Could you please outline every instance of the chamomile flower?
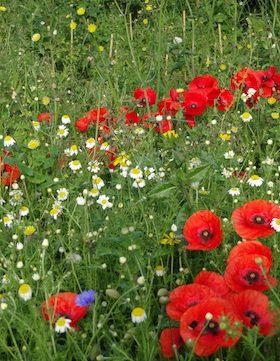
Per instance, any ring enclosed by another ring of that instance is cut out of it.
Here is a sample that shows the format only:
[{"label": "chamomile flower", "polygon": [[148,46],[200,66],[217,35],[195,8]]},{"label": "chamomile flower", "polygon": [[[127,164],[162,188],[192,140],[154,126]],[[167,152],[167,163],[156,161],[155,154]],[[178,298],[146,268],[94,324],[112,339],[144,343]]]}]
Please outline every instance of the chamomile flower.
[{"label": "chamomile flower", "polygon": [[78,155],[79,149],[77,145],[75,144],[74,144],[70,146],[69,151],[70,156],[77,155]]},{"label": "chamomile flower", "polygon": [[63,115],[61,119],[61,121],[63,124],[67,124],[71,123],[71,119],[70,119],[69,115]]},{"label": "chamomile flower", "polygon": [[22,206],[19,211],[19,214],[21,217],[26,216],[29,214],[29,208],[25,206]]},{"label": "chamomile flower", "polygon": [[248,112],[244,112],[240,117],[241,118],[243,122],[249,122],[253,119],[252,115]]},{"label": "chamomile flower", "polygon": [[14,219],[14,216],[11,214],[6,214],[3,218],[3,222],[5,227],[10,228],[12,227]]},{"label": "chamomile flower", "polygon": [[58,216],[62,213],[62,207],[60,203],[59,202],[55,202],[52,207],[52,208],[49,213],[52,218],[53,216],[54,220],[57,220]]},{"label": "chamomile flower", "polygon": [[132,168],[129,173],[129,176],[133,179],[139,179],[143,177],[143,173],[141,169],[137,167],[133,168]]},{"label": "chamomile flower", "polygon": [[27,284],[25,283],[23,284],[19,287],[18,294],[21,299],[25,301],[27,301],[31,299],[32,297],[32,290],[30,286]]},{"label": "chamomile flower", "polygon": [[240,194],[240,189],[236,187],[232,187],[234,188],[230,188],[228,191],[229,194],[234,197],[235,196],[239,196]]},{"label": "chamomile flower", "polygon": [[92,181],[93,185],[97,187],[100,190],[105,185],[104,182],[101,177],[97,176],[98,175],[93,175],[92,177]]},{"label": "chamomile flower", "polygon": [[264,181],[264,179],[257,175],[252,175],[247,181],[248,184],[253,187],[258,187],[262,185]]},{"label": "chamomile flower", "polygon": [[40,122],[36,121],[32,121],[32,125],[35,131],[38,131],[39,130],[41,125],[40,126]]},{"label": "chamomile flower", "polygon": [[140,307],[136,307],[132,310],[131,314],[131,318],[133,323],[140,323],[144,322],[147,318],[147,317],[146,313],[144,309]]},{"label": "chamomile flower", "polygon": [[224,153],[224,158],[227,159],[233,159],[235,155],[234,151],[230,150],[230,151]]},{"label": "chamomile flower", "polygon": [[89,191],[88,195],[91,197],[97,197],[99,194],[100,193],[98,188],[96,187],[94,187],[90,190]]},{"label": "chamomile flower", "polygon": [[95,147],[96,143],[96,142],[95,138],[88,138],[86,141],[86,147],[87,149],[91,149]]},{"label": "chamomile flower", "polygon": [[3,141],[4,147],[9,147],[15,145],[16,143],[15,139],[11,136],[10,135],[6,135],[4,138],[4,143]]},{"label": "chamomile flower", "polygon": [[280,232],[280,218],[273,218],[271,223],[270,224],[273,229],[277,232]]},{"label": "chamomile flower", "polygon": [[64,125],[59,125],[57,132],[57,136],[60,138],[64,138],[68,136],[69,132],[69,129]]},{"label": "chamomile flower", "polygon": [[70,162],[69,165],[70,169],[74,171],[81,169],[82,166],[79,160],[74,160]]},{"label": "chamomile flower", "polygon": [[152,167],[144,167],[144,174],[147,179],[150,180],[155,178],[155,169]]},{"label": "chamomile flower", "polygon": [[83,196],[79,196],[76,198],[76,202],[78,206],[79,205],[82,206],[86,204],[86,198],[82,197]]},{"label": "chamomile flower", "polygon": [[164,267],[162,265],[158,265],[157,267],[156,265],[155,272],[158,277],[162,277],[165,273]]},{"label": "chamomile flower", "polygon": [[137,188],[144,188],[146,184],[145,180],[142,178],[138,178],[137,180],[136,178],[132,184],[132,187]]},{"label": "chamomile flower", "polygon": [[58,318],[55,324],[55,331],[58,333],[63,333],[67,332],[67,330],[71,329],[70,323],[71,325],[71,320],[64,317],[59,317],[61,318]]},{"label": "chamomile flower", "polygon": [[98,173],[100,170],[100,162],[96,161],[92,161],[88,163],[88,168],[87,166],[88,171],[95,173]]},{"label": "chamomile flower", "polygon": [[110,145],[106,142],[103,142],[100,147],[100,150],[108,151],[110,149]]},{"label": "chamomile flower", "polygon": [[60,201],[65,201],[68,197],[69,193],[67,189],[65,188],[61,188],[57,190],[57,199]]},{"label": "chamomile flower", "polygon": [[105,195],[100,195],[97,201],[97,203],[101,205],[104,211],[107,208],[112,208],[113,204],[109,201],[109,197]]}]

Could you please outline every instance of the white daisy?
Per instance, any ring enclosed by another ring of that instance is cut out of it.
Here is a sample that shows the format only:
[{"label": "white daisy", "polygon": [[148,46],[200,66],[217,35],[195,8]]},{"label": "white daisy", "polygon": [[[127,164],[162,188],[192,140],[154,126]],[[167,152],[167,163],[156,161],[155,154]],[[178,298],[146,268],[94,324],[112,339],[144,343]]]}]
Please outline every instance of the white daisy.
[{"label": "white daisy", "polygon": [[103,209],[110,208],[112,208],[113,204],[110,202],[109,201],[109,197],[105,195],[100,195],[97,201],[97,203],[101,205]]},{"label": "white daisy", "polygon": [[63,124],[67,124],[71,123],[71,119],[70,119],[69,115],[63,115],[61,119],[61,121]]},{"label": "white daisy", "polygon": [[106,142],[105,142],[101,144],[100,149],[101,150],[108,151],[110,149],[110,145]]},{"label": "white daisy", "polygon": [[146,184],[144,179],[140,178],[136,179],[135,180],[132,184],[132,187],[137,188],[141,188],[145,187]]},{"label": "white daisy", "polygon": [[280,218],[273,218],[271,223],[270,224],[273,229],[277,232],[280,232]]},{"label": "white daisy", "polygon": [[100,190],[105,185],[104,182],[101,177],[97,176],[98,175],[93,175],[92,178],[93,185],[97,187]]},{"label": "white daisy", "polygon": [[32,124],[35,131],[38,131],[39,130],[41,125],[40,122],[36,121],[32,121]]},{"label": "white daisy", "polygon": [[77,145],[73,144],[69,149],[69,152],[71,156],[76,155],[78,155],[79,149]]},{"label": "white daisy", "polygon": [[19,211],[19,215],[22,217],[23,216],[27,216],[29,213],[29,208],[25,206],[22,206]]},{"label": "white daisy", "polygon": [[258,187],[262,185],[264,181],[264,179],[257,175],[252,175],[247,181],[248,184],[253,187]]},{"label": "white daisy", "polygon": [[132,168],[129,173],[129,176],[133,179],[138,179],[143,177],[143,173],[141,169],[137,167],[133,168]]},{"label": "white daisy", "polygon": [[150,180],[154,178],[155,178],[155,169],[152,167],[144,167],[144,174],[147,179]]},{"label": "white daisy", "polygon": [[69,193],[67,189],[65,188],[61,188],[57,190],[57,199],[60,201],[65,201],[68,197]]},{"label": "white daisy", "polygon": [[3,141],[4,147],[9,147],[15,145],[16,143],[15,139],[12,136],[8,135],[4,137],[4,143]]},{"label": "white daisy", "polygon": [[76,198],[76,202],[78,206],[79,205],[82,206],[86,204],[86,198],[82,197],[83,196],[79,196]]},{"label": "white daisy", "polygon": [[96,143],[95,138],[88,138],[86,141],[86,148],[91,149],[95,147]]},{"label": "white daisy", "polygon": [[228,191],[229,194],[234,197],[235,196],[239,196],[240,194],[240,189],[236,187],[232,187],[234,188],[230,188]]},{"label": "white daisy", "polygon": [[55,331],[58,333],[65,333],[67,330],[71,329],[71,325],[70,327],[71,320],[64,317],[61,317],[56,321],[55,326]]},{"label": "white daisy", "polygon": [[81,169],[82,166],[79,160],[74,160],[70,162],[69,165],[70,169],[74,171]]},{"label": "white daisy", "polygon": [[224,154],[224,158],[227,159],[233,159],[235,155],[234,151],[231,150],[225,153]]},{"label": "white daisy", "polygon": [[19,287],[18,294],[21,299],[25,301],[27,301],[31,299],[32,297],[32,291],[31,287],[27,284],[23,283],[25,284],[23,284]]},{"label": "white daisy", "polygon": [[11,214],[6,214],[3,218],[3,222],[5,227],[11,228],[14,220],[14,216]]},{"label": "white daisy", "polygon": [[99,194],[100,193],[97,187],[94,187],[90,190],[89,191],[88,195],[91,197],[97,197]]},{"label": "white daisy", "polygon": [[68,136],[69,132],[69,129],[64,125],[59,125],[57,132],[57,136],[60,138],[64,138]]},{"label": "white daisy", "polygon": [[131,313],[131,318],[133,323],[141,323],[147,319],[147,317],[146,313],[144,309],[140,307],[137,307],[133,309]]},{"label": "white daisy", "polygon": [[100,170],[100,162],[96,161],[92,161],[88,163],[88,168],[87,166],[88,171],[95,173],[98,173]]},{"label": "white daisy", "polygon": [[251,114],[248,112],[244,112],[240,117],[243,121],[244,122],[249,122],[253,119]]}]

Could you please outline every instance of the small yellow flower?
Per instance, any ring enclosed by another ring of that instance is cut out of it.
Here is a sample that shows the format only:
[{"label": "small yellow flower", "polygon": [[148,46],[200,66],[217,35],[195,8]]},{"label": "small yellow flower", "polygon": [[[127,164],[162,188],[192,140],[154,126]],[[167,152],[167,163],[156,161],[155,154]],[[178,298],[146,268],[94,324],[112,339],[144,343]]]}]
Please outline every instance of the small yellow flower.
[{"label": "small yellow flower", "polygon": [[173,246],[173,245],[181,243],[181,240],[175,238],[175,233],[173,232],[168,233],[170,234],[165,234],[163,239],[160,240],[160,243],[165,245],[169,245]]},{"label": "small yellow flower", "polygon": [[253,47],[251,43],[250,43],[248,44],[247,45],[247,49],[252,49],[252,47]]},{"label": "small yellow flower", "polygon": [[33,235],[36,231],[36,228],[33,226],[27,226],[24,230],[24,235],[29,236]]},{"label": "small yellow flower", "polygon": [[238,45],[236,46],[238,50],[240,50],[244,47],[240,44],[236,44]]},{"label": "small yellow flower", "polygon": [[40,141],[36,139],[33,139],[29,141],[27,146],[29,150],[30,149],[33,150],[37,149],[40,145]]},{"label": "small yellow flower", "polygon": [[268,104],[270,105],[274,105],[276,103],[277,99],[273,97],[269,97],[267,100]]},{"label": "small yellow flower", "polygon": [[0,12],[6,12],[7,10],[8,9],[4,6],[0,6]]},{"label": "small yellow flower", "polygon": [[148,19],[146,18],[144,19],[143,20],[143,24],[146,25],[148,24]]},{"label": "small yellow flower", "polygon": [[34,42],[38,42],[40,40],[41,36],[39,33],[36,33],[32,35],[32,41]]},{"label": "small yellow flower", "polygon": [[96,31],[97,27],[94,23],[89,23],[87,28],[89,33],[94,33]]},{"label": "small yellow flower", "polygon": [[230,141],[231,139],[231,135],[226,133],[220,133],[219,136],[219,138],[223,140],[224,141]]},{"label": "small yellow flower", "polygon": [[77,15],[81,16],[85,14],[86,10],[85,8],[81,7],[77,9]]},{"label": "small yellow flower", "polygon": [[44,96],[42,99],[42,104],[46,106],[50,103],[50,98],[48,96]]},{"label": "small yellow flower", "polygon": [[77,23],[76,22],[72,20],[70,23],[70,25],[69,25],[71,30],[75,30],[77,27]]},{"label": "small yellow flower", "polygon": [[124,166],[126,165],[126,161],[130,158],[128,156],[125,152],[121,152],[121,153],[114,161],[114,166],[115,166],[119,165]]},{"label": "small yellow flower", "polygon": [[163,136],[166,138],[170,138],[168,139],[174,138],[178,138],[179,135],[174,131],[176,130],[170,130],[168,131],[163,133]]},{"label": "small yellow flower", "polygon": [[104,50],[104,47],[102,46],[98,46],[98,50],[101,54]]},{"label": "small yellow flower", "polygon": [[147,5],[146,8],[147,11],[152,11],[153,8],[152,5]]},{"label": "small yellow flower", "polygon": [[231,129],[231,130],[233,133],[237,133],[238,131],[238,127],[234,127],[234,125]]},{"label": "small yellow flower", "polygon": [[275,120],[279,119],[279,113],[277,112],[273,112],[272,114],[271,112],[271,117]]},{"label": "small yellow flower", "polygon": [[225,71],[227,68],[226,64],[222,63],[223,64],[220,64],[219,68],[221,71]]}]

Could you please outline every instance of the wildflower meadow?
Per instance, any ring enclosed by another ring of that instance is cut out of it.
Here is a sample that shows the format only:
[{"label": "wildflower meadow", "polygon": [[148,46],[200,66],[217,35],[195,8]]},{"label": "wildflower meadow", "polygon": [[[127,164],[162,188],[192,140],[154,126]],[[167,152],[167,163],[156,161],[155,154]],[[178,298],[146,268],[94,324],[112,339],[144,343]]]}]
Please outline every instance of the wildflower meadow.
[{"label": "wildflower meadow", "polygon": [[233,0],[9,0],[0,2],[0,292],[0,360],[7,361],[162,361],[167,359],[181,361],[280,361],[280,356],[280,236],[280,4],[278,0],[243,1]]}]

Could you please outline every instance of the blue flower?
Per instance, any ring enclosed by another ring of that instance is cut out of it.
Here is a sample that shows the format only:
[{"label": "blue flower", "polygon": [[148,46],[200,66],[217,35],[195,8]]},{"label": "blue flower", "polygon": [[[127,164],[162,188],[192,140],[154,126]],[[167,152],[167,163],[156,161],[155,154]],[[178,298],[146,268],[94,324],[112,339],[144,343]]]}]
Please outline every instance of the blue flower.
[{"label": "blue flower", "polygon": [[88,290],[78,294],[78,295],[76,299],[76,305],[81,306],[79,307],[88,306],[95,301],[95,291],[93,290]]}]

